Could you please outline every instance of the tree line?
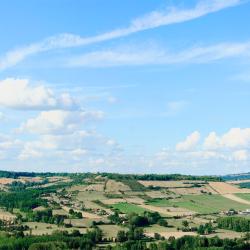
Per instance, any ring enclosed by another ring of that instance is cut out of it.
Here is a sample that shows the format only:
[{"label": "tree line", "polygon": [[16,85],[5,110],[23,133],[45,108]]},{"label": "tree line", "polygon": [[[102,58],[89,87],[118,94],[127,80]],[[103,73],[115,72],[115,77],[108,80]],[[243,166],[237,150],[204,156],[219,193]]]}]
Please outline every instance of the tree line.
[{"label": "tree line", "polygon": [[239,232],[250,232],[250,220],[249,218],[239,217],[235,217],[231,216],[233,217],[222,217],[217,219],[218,227],[223,229],[227,229]]}]

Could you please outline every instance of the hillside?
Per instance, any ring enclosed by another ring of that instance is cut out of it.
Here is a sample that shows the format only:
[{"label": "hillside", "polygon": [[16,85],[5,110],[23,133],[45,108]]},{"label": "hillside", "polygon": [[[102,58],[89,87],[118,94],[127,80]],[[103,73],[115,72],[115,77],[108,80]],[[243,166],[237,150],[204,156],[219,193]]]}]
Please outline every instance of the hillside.
[{"label": "hillside", "polygon": [[[250,228],[242,230],[233,230],[221,223],[218,225],[217,221],[230,216],[246,220],[250,224],[247,211],[250,207],[250,189],[241,187],[239,182],[222,182],[220,178],[205,176],[159,175],[126,175],[102,173],[94,174],[87,173],[79,174],[27,173],[1,172],[0,185],[1,189],[0,196],[0,222],[3,238],[6,234],[13,237],[17,240],[25,236],[29,238],[30,242],[41,241],[46,237],[52,241],[58,235],[66,235],[63,244],[68,244],[66,239],[82,235],[91,238],[90,232],[99,235],[97,240],[91,240],[92,247],[88,249],[109,246],[114,241],[127,241],[129,236],[132,232],[145,242],[153,242],[159,239],[167,239],[171,237],[179,238],[186,235],[193,236],[205,236],[210,238],[216,236],[222,239],[229,238],[242,238]],[[0,241],[0,249],[6,245],[7,239]]]}]

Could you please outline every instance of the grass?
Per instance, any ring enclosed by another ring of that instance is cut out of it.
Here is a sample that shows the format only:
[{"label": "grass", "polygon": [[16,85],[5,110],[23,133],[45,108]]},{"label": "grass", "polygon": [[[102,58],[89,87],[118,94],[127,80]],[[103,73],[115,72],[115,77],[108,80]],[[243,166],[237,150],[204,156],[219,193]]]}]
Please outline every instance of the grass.
[{"label": "grass", "polygon": [[133,204],[127,203],[123,202],[125,203],[121,203],[113,204],[112,207],[119,210],[121,212],[127,214],[134,213],[141,214],[145,212],[146,211],[147,211],[146,209]]},{"label": "grass", "polygon": [[[24,223],[24,225],[28,225],[29,226],[31,230],[31,234],[34,235],[39,235],[52,234],[52,232],[59,229],[57,225],[52,224],[37,222],[26,222],[28,223]],[[27,229],[26,234],[29,234],[30,232],[30,230],[28,230]]]},{"label": "grass", "polygon": [[136,180],[121,180],[122,183],[128,186],[129,186],[132,191],[145,191],[146,189],[143,185]]},{"label": "grass", "polygon": [[238,193],[235,195],[245,200],[250,201],[250,193]]},{"label": "grass", "polygon": [[103,231],[104,237],[110,238],[118,236],[117,235],[118,231],[125,231],[129,230],[127,228],[116,225],[99,225],[98,227]]},{"label": "grass", "polygon": [[178,199],[172,200],[158,199],[148,202],[148,204],[161,207],[176,206],[181,207],[203,214],[211,213],[215,213],[220,211],[227,210],[231,208],[233,208],[237,210],[243,210],[248,208],[250,206],[243,204],[239,203],[235,201],[228,199],[220,195],[185,195]]},{"label": "grass", "polygon": [[155,224],[144,228],[144,231],[147,233],[158,233],[166,231],[171,231],[176,230],[171,227],[165,227]]},{"label": "grass", "polygon": [[50,235],[55,231],[57,230],[62,231],[68,231],[69,233],[73,231],[74,230],[78,230],[82,233],[86,233],[87,229],[85,228],[74,227],[68,228],[58,227],[57,225],[45,223],[37,222],[27,222],[23,224],[26,225],[28,225],[31,230],[29,230],[25,231],[25,235],[29,235],[30,233],[33,235]]},{"label": "grass", "polygon": [[79,192],[76,198],[77,200],[82,201],[86,201],[101,200],[107,198],[105,197],[103,192],[93,191],[86,191],[82,192],[83,191]]},{"label": "grass", "polygon": [[64,211],[66,210],[60,209],[53,209],[52,211],[53,215],[68,215],[68,212]]},{"label": "grass", "polygon": [[5,211],[5,210],[0,208],[0,220],[11,220],[15,218],[16,216],[7,211]]}]

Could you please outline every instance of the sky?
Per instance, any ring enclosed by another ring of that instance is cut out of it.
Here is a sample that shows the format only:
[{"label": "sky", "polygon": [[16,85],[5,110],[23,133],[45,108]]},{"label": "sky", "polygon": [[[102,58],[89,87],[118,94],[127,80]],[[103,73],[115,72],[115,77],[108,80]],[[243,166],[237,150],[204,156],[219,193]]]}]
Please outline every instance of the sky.
[{"label": "sky", "polygon": [[249,24],[250,4],[249,0],[157,0],[151,1],[81,0],[42,0],[32,1],[2,0],[0,7],[0,169],[9,171],[72,172],[171,173],[206,175],[215,175],[246,172],[250,172],[250,33]]}]

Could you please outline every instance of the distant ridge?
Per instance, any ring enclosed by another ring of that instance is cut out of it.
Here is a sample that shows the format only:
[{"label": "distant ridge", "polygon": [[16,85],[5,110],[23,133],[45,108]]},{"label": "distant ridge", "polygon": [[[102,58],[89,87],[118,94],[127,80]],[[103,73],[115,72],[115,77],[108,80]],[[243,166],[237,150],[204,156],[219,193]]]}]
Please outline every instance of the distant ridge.
[{"label": "distant ridge", "polygon": [[239,180],[250,179],[250,172],[246,173],[232,174],[222,176],[222,179],[225,180]]}]

